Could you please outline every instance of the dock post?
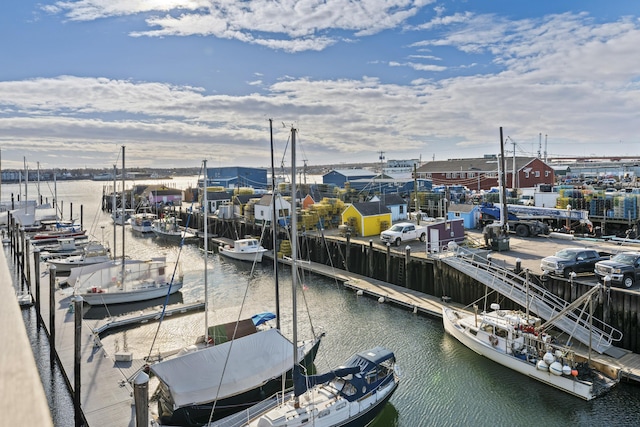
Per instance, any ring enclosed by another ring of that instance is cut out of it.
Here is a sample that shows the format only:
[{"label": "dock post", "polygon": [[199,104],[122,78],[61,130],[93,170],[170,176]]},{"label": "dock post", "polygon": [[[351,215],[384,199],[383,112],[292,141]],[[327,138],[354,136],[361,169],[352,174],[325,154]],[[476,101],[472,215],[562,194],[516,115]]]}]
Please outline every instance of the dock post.
[{"label": "dock post", "polygon": [[80,208],[80,221],[81,229],[84,229],[83,222],[83,205],[81,205]]},{"label": "dock post", "polygon": [[74,404],[75,426],[78,427],[83,427],[83,419],[81,405],[81,344],[82,326],[83,304],[83,299],[80,295],[73,298],[74,316],[74,381],[73,400]]},{"label": "dock post", "polygon": [[351,234],[348,230],[345,235],[346,235],[346,242],[345,267],[346,271],[349,271],[350,251],[351,245],[351,241],[350,236],[351,238]]},{"label": "dock post", "polygon": [[368,262],[369,268],[368,275],[369,277],[373,277],[374,273],[373,258],[373,240],[370,239],[369,241]]},{"label": "dock post", "polygon": [[136,427],[147,427],[149,423],[148,396],[148,390],[149,376],[144,371],[140,371],[134,380],[134,398],[136,421]]},{"label": "dock post", "polygon": [[50,348],[50,362],[53,367],[55,360],[55,355],[56,351],[55,342],[55,293],[56,271],[56,265],[50,265],[49,270],[49,326]]},{"label": "dock post", "polygon": [[24,248],[25,257],[24,255],[26,274],[26,278],[27,290],[30,291],[31,282],[30,255],[30,249],[31,245],[29,237],[26,237]]},{"label": "dock post", "polygon": [[32,283],[32,289],[35,289],[35,304],[37,319],[37,325],[40,325],[40,289],[40,249],[36,247],[33,252],[34,262],[34,283]]},{"label": "dock post", "polygon": [[23,290],[24,288],[26,276],[25,259],[25,249],[26,235],[24,231],[25,230],[21,230],[20,235],[20,246],[19,259],[20,269],[19,267],[20,275],[20,289]]},{"label": "dock post", "polygon": [[408,244],[405,248],[404,271],[405,271],[404,278],[404,287],[408,289],[409,287],[409,270],[408,270],[411,257],[411,248]]},{"label": "dock post", "polygon": [[389,242],[387,242],[386,245],[386,282],[390,284],[391,256],[391,246]]}]

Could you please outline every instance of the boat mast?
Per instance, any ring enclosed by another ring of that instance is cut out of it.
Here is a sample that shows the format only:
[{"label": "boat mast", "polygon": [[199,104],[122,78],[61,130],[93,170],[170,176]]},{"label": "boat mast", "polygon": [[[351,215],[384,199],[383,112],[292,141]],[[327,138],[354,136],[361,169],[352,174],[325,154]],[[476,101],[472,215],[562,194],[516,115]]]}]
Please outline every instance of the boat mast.
[{"label": "boat mast", "polygon": [[[296,198],[297,194],[296,181],[296,130],[293,126],[291,129],[291,151],[292,163],[291,167],[292,173],[291,183],[292,201],[291,224],[291,229],[290,233],[292,254],[291,258],[292,274],[292,303],[293,311],[292,315],[293,329],[293,335],[292,339],[293,345],[293,375],[295,376],[298,371],[297,330],[297,299],[296,295],[297,287],[297,225]],[[295,406],[299,407],[299,397],[295,392]],[[294,385],[296,380],[294,376]]]},{"label": "boat mast", "polygon": [[116,219],[116,215],[117,211],[116,206],[116,185],[117,167],[114,163],[113,168],[113,181],[112,202],[112,206],[111,213],[112,211],[113,231],[113,237],[114,241],[112,253],[112,256],[115,261],[116,257],[117,234]]},{"label": "boat mast", "polygon": [[272,234],[274,269],[275,291],[276,319],[276,327],[279,331],[281,327],[280,321],[279,283],[278,270],[277,246],[278,228],[278,220],[276,202],[276,181],[275,176],[274,155],[273,132],[273,119],[269,119],[270,129],[271,158],[272,190]]},{"label": "boat mast", "polygon": [[125,197],[125,147],[123,144],[122,149],[122,192],[121,196],[122,210],[122,216],[123,220],[122,227],[122,264],[121,268],[122,274],[122,278],[121,280],[124,288],[124,282],[125,276],[124,278],[125,268],[125,228],[124,219]]},{"label": "boat mast", "polygon": [[[28,213],[28,171],[26,163],[26,157],[23,157],[24,168],[25,174],[25,198],[24,202],[25,206],[25,213]],[[34,219],[35,217],[35,212],[34,214]]]},{"label": "boat mast", "polygon": [[204,230],[204,288],[205,310],[205,328],[204,337],[205,345],[209,342],[208,329],[208,306],[209,302],[208,293],[208,276],[207,272],[208,244],[208,208],[209,210],[207,194],[208,183],[207,160],[203,160],[204,177],[203,184]]}]

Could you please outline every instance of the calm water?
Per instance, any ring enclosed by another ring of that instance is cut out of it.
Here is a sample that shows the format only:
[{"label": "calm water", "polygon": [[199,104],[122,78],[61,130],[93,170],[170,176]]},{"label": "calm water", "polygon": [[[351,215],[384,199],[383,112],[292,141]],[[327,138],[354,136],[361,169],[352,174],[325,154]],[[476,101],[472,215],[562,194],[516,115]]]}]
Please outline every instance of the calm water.
[{"label": "calm water", "polygon": [[[380,344],[394,351],[403,372],[400,386],[374,425],[378,427],[391,426],[491,426],[516,425],[567,426],[636,425],[640,424],[640,386],[621,384],[603,397],[591,402],[585,402],[550,388],[478,356],[444,333],[441,320],[422,317],[405,310],[364,297],[359,297],[332,281],[317,277],[305,277],[298,300],[301,339],[309,336],[309,317],[315,329],[322,328],[326,333],[316,361],[317,370],[321,371],[340,364],[354,353]],[[272,266],[267,262],[252,273],[248,265],[208,255],[208,277],[210,304],[209,322],[213,324],[274,309]],[[151,324],[106,336],[103,341],[107,351],[125,347],[138,357],[191,344],[204,330],[203,312],[168,320],[159,325]],[[180,251],[176,247],[159,245],[154,238],[136,238],[127,230],[126,252],[141,258],[162,253],[170,259],[180,259],[185,275],[182,300],[187,303],[202,299],[204,294],[204,256],[195,246],[186,246]],[[36,329],[33,310],[23,312],[41,370],[43,381],[57,426],[74,426],[70,397],[58,371],[50,372],[48,360],[49,355],[44,334]],[[79,214],[79,204],[84,205],[84,225],[97,238],[113,245],[113,228],[107,215],[98,209],[103,182],[58,182],[58,199],[74,203],[74,212]],[[290,272],[285,270],[282,274],[283,329],[288,335],[291,329]],[[197,181],[195,177],[174,180],[173,184],[182,188]],[[17,185],[2,185],[3,201],[12,191],[17,194]],[[156,346],[150,350],[150,344],[157,332]],[[37,193],[29,187],[29,197]],[[240,315],[240,306],[244,299],[245,303]],[[93,308],[89,314],[99,315]]]}]

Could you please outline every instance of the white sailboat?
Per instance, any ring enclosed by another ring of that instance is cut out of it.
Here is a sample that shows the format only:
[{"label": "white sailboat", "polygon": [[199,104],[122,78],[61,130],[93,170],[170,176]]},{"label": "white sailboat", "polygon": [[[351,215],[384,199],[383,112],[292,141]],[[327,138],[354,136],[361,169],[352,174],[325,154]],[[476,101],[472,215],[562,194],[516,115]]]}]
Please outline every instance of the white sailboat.
[{"label": "white sailboat", "polygon": [[[307,426],[322,427],[345,426],[367,426],[373,421],[396,390],[399,383],[394,353],[382,347],[377,347],[355,354],[340,368],[321,375],[308,376],[302,375],[297,352],[293,354],[294,367],[293,371],[294,391],[281,399],[268,399],[257,406],[223,421],[218,425],[232,425],[252,427],[287,426]],[[297,305],[296,301],[297,283],[297,215],[294,208],[291,216],[292,276],[293,320],[293,340],[297,340]],[[292,128],[291,142],[292,160],[292,183],[291,187],[295,206],[295,138],[296,130]]]},{"label": "white sailboat", "polygon": [[[125,231],[122,227],[122,257],[118,260],[114,259],[84,267],[72,268],[67,283],[75,289],[75,293],[81,296],[88,303],[92,305],[103,305],[127,303],[149,300],[175,293],[182,288],[183,282],[182,272],[178,264],[172,265],[167,263],[165,257],[159,257],[148,260],[127,260],[125,253]],[[125,161],[125,149],[123,145],[122,150],[123,193],[124,191]],[[114,240],[116,235],[114,223]]]}]

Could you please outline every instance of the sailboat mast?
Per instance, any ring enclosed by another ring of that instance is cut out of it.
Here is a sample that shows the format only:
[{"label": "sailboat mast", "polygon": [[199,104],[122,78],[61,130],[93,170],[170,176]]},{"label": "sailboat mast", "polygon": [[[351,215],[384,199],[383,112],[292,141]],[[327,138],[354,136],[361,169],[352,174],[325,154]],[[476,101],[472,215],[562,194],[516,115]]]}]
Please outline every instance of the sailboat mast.
[{"label": "sailboat mast", "polygon": [[208,276],[207,272],[208,246],[208,210],[209,210],[207,194],[208,182],[207,162],[206,158],[203,162],[204,175],[203,186],[203,204],[204,226],[204,288],[205,310],[205,330],[204,335],[205,343],[208,343],[209,338],[208,333]]},{"label": "sailboat mast", "polygon": [[[295,373],[298,365],[297,336],[297,298],[296,294],[297,288],[297,225],[296,198],[297,194],[296,181],[296,130],[293,126],[291,129],[291,152],[292,162],[291,169],[292,173],[291,182],[292,204],[291,221],[291,229],[290,233],[292,254],[291,258],[292,276],[292,309],[293,334],[292,338],[293,346],[293,360],[294,364],[293,368]],[[298,402],[298,397],[296,394],[296,407]]]},{"label": "sailboat mast", "polygon": [[111,212],[112,210],[113,232],[113,237],[114,241],[113,245],[112,256],[115,261],[116,257],[117,232],[116,215],[117,211],[116,206],[116,185],[117,167],[114,163],[113,168],[113,180],[112,203],[112,207]]},{"label": "sailboat mast", "polygon": [[25,213],[29,212],[28,211],[28,205],[27,207],[28,201],[28,171],[26,163],[26,157],[23,157],[25,176],[25,201],[24,199],[25,207]]},{"label": "sailboat mast", "polygon": [[277,247],[278,227],[278,219],[276,201],[276,181],[275,176],[274,155],[273,132],[273,119],[269,119],[270,129],[271,160],[272,190],[272,234],[274,269],[275,291],[276,321],[276,327],[279,331],[281,327],[280,320],[279,284],[278,269]]},{"label": "sailboat mast", "polygon": [[125,257],[125,229],[124,220],[125,198],[125,146],[122,146],[122,195],[121,193],[122,215],[123,220],[122,227],[122,268],[121,266],[122,274],[122,282],[124,287]]}]

